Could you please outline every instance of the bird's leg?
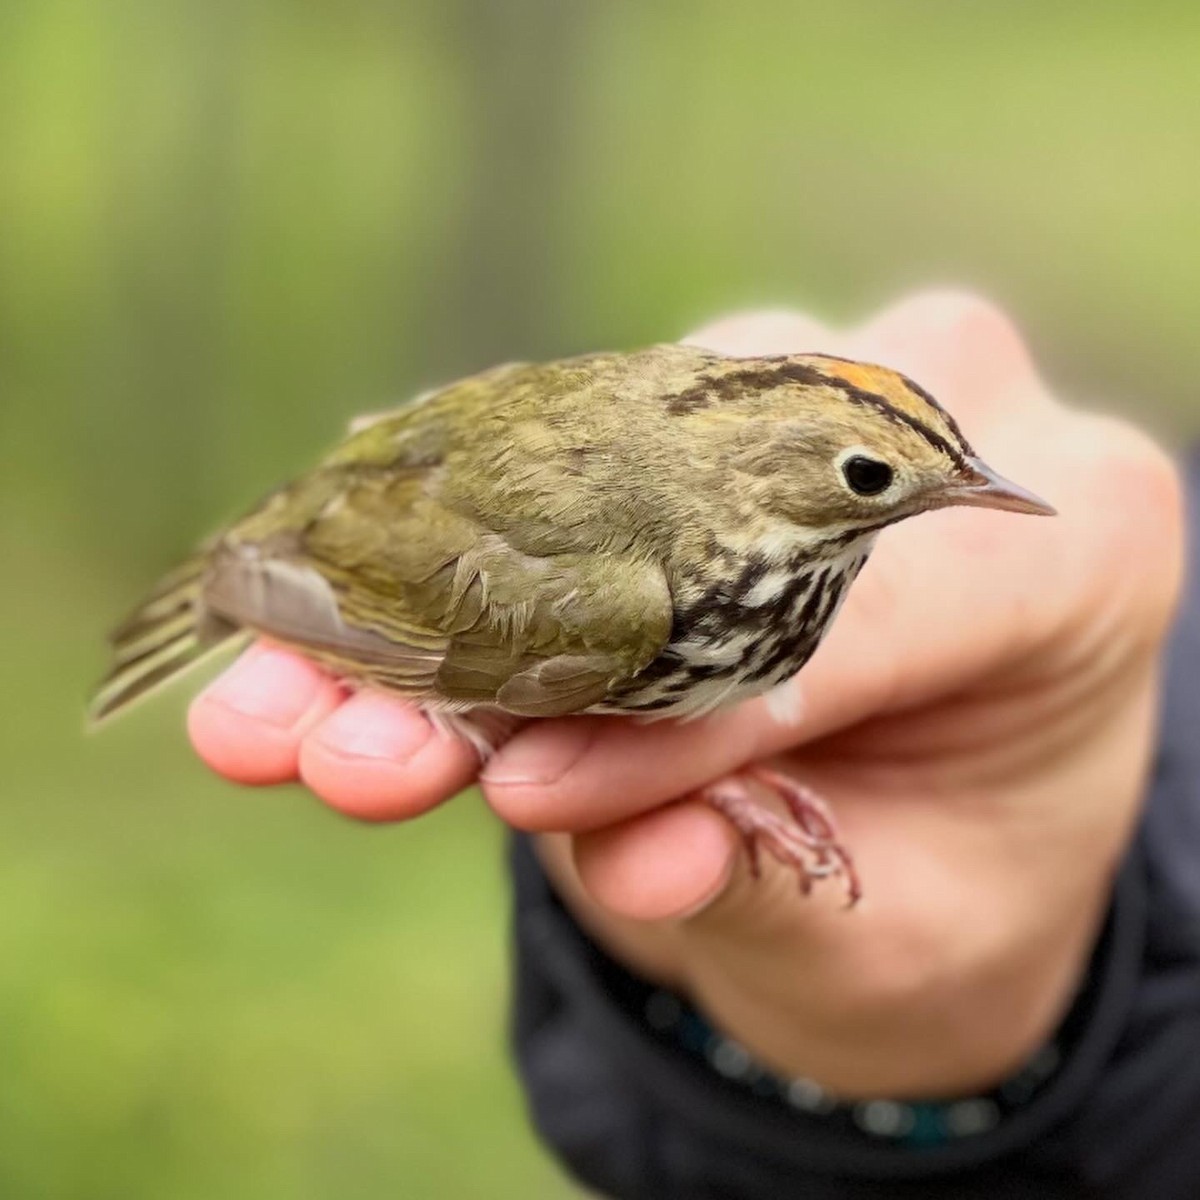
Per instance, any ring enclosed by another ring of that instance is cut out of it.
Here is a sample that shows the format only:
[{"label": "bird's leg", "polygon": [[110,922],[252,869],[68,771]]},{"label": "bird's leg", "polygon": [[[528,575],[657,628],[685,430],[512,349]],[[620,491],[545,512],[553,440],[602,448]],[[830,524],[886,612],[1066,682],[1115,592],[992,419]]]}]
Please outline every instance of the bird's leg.
[{"label": "bird's leg", "polygon": [[[832,811],[819,796],[779,771],[755,767],[705,786],[698,794],[700,799],[724,815],[737,829],[746,848],[753,877],[760,877],[762,850],[796,873],[802,893],[808,894],[817,880],[841,875],[845,881],[848,906],[854,906],[861,897],[861,886],[852,857],[840,840]],[[754,797],[754,784],[768,789],[785,803],[789,816],[782,816]]]}]

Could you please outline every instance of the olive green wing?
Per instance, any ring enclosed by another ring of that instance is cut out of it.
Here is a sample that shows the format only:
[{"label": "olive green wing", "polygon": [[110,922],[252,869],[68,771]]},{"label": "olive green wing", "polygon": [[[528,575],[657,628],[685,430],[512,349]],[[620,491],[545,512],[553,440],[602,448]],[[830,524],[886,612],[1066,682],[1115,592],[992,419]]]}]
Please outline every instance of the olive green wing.
[{"label": "olive green wing", "polygon": [[436,497],[429,466],[370,468],[342,463],[325,468],[283,492],[227,534],[214,551],[203,591],[203,605],[213,614],[296,647],[338,673],[422,700],[457,708],[494,704],[521,716],[554,716],[580,711],[602,701],[616,685],[629,681],[656,657],[668,640],[672,617],[671,596],[660,564],[634,554],[537,553],[537,540],[496,533],[469,516],[451,510]]}]

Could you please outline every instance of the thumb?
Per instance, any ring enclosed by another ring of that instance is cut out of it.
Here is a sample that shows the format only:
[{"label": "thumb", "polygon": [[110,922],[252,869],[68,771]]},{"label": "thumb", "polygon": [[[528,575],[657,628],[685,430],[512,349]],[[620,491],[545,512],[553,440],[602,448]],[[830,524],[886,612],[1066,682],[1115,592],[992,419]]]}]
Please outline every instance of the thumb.
[{"label": "thumb", "polygon": [[[678,930],[682,922],[695,931],[743,928],[748,923],[764,935],[775,931],[794,937],[797,923],[820,926],[827,920],[842,920],[848,909],[845,877],[838,876],[816,881],[810,895],[802,899],[796,874],[789,868],[779,868],[761,851],[764,867],[756,876],[738,834],[727,819],[699,799],[686,799],[602,829],[569,837],[550,835],[542,837],[542,856],[557,885],[587,925],[603,920],[606,933],[612,935],[611,920],[632,923],[635,938],[653,937],[653,930]],[[772,797],[765,791],[755,800],[769,806]],[[588,923],[588,910],[597,920]]]},{"label": "thumb", "polygon": [[[715,810],[695,800],[683,800],[569,839],[555,839],[558,845],[556,877],[568,868],[583,897],[612,916],[643,923],[683,920],[697,914],[729,890],[740,869],[740,844],[734,829]],[[562,847],[570,847],[567,857],[562,856]]]}]

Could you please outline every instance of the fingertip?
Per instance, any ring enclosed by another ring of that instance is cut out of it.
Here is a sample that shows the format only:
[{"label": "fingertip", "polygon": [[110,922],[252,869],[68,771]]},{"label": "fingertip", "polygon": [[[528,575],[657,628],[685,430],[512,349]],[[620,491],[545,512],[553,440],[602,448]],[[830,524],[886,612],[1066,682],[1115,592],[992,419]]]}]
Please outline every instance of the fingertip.
[{"label": "fingertip", "polygon": [[577,837],[573,839],[575,869],[588,894],[612,914],[644,922],[685,919],[701,912],[724,891],[732,876],[737,852],[736,838],[730,826],[719,814],[702,804],[683,801]]},{"label": "fingertip", "polygon": [[400,699],[366,690],[352,697],[305,738],[299,750],[299,778],[328,806],[355,819],[371,822],[402,820],[417,816],[465,789],[478,772],[478,758],[473,748],[461,740],[436,731],[417,707]]},{"label": "fingertip", "polygon": [[251,649],[191,703],[187,717],[187,730],[195,752],[210,768],[231,781],[252,786],[266,786],[293,781],[297,777],[299,748],[306,732],[338,707],[344,695],[339,685],[314,664],[293,653],[261,643]]},{"label": "fingertip", "polygon": [[738,313],[709,322],[683,339],[683,344],[696,346],[737,357],[834,351],[837,335],[825,324],[806,314],[787,309],[762,309]]}]

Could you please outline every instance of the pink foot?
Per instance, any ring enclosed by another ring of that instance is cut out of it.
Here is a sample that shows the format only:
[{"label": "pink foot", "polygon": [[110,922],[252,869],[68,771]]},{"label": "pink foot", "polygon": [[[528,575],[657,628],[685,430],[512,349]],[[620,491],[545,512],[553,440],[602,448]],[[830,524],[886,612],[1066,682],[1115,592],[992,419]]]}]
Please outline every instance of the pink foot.
[{"label": "pink foot", "polygon": [[[706,786],[698,796],[730,820],[741,836],[749,858],[751,872],[756,879],[761,875],[761,850],[765,850],[777,861],[795,871],[802,893],[809,894],[815,881],[840,875],[845,880],[848,907],[853,907],[861,899],[862,889],[851,854],[840,842],[835,821],[829,807],[818,795],[778,771],[756,767]],[[752,783],[767,788],[785,802],[790,816],[783,817],[754,797]]]}]

